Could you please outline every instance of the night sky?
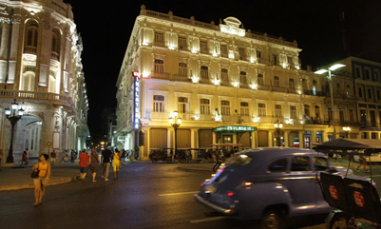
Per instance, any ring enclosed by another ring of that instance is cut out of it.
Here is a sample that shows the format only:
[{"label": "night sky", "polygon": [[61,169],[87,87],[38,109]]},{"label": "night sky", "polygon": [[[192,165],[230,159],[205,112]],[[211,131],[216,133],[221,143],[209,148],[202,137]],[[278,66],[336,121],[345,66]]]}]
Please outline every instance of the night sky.
[{"label": "night sky", "polygon": [[[147,9],[167,13],[172,10],[173,15],[188,18],[194,16],[195,20],[209,23],[213,20],[218,25],[219,20],[231,16],[238,18],[243,23],[244,28],[274,36],[281,36],[288,41],[297,40],[299,48],[303,50],[300,54],[303,70],[308,65],[312,66],[314,70],[319,67],[344,58],[349,55],[381,62],[381,0],[250,0],[244,1],[234,0],[209,0],[175,1],[129,0],[107,1],[94,0],[90,1],[79,0],[63,0],[73,6],[74,20],[83,39],[84,49],[82,57],[90,106],[88,123],[92,137],[100,134],[100,121],[103,108],[116,106],[116,83],[123,58],[135,20],[139,14],[141,5],[145,4]],[[343,31],[344,30],[348,49],[344,50]]]}]

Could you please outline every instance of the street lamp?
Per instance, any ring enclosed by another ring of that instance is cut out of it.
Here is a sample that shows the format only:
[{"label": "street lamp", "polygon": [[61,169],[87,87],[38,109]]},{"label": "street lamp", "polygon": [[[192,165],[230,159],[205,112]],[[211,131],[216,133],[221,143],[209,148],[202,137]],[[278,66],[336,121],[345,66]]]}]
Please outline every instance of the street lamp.
[{"label": "street lamp", "polygon": [[348,139],[348,134],[350,130],[351,132],[351,128],[347,126],[343,127],[343,129],[344,130],[346,134],[346,138]]},{"label": "street lamp", "polygon": [[[317,71],[315,71],[315,74],[319,74],[320,75],[328,72],[328,75],[325,77],[329,80],[330,84],[330,95],[331,99],[332,113],[332,120],[333,118],[334,111],[333,109],[334,105],[333,94],[332,77],[332,73],[331,72],[335,70],[346,66],[342,64],[336,64],[334,65],[333,65],[327,69],[321,69]],[[334,132],[333,135],[333,139],[331,140],[335,140],[336,138],[336,133],[335,122],[333,121],[332,123]]]},{"label": "street lamp", "polygon": [[170,117],[169,120],[170,123],[174,129],[175,139],[175,143],[174,154],[177,155],[177,130],[179,127],[181,123],[181,118],[177,118],[178,114],[178,112],[176,111],[173,112],[173,117]]},{"label": "street lamp", "polygon": [[[24,111],[22,108],[18,108],[18,104],[16,101],[16,99],[14,99],[14,101],[11,105],[11,110],[10,108],[6,108],[5,111],[6,118],[10,121],[12,126],[11,133],[11,139],[9,151],[6,161],[6,163],[12,163],[14,162],[13,155],[13,143],[14,129],[15,125],[18,121],[24,115]],[[16,113],[17,111],[17,115]]]},{"label": "street lamp", "polygon": [[[276,131],[277,135],[279,139],[279,145],[277,146],[281,146],[280,131],[281,128],[283,128],[283,124],[279,122],[279,120],[277,120],[277,122],[274,123],[274,127]],[[276,137],[276,139],[278,143],[278,139]]]}]

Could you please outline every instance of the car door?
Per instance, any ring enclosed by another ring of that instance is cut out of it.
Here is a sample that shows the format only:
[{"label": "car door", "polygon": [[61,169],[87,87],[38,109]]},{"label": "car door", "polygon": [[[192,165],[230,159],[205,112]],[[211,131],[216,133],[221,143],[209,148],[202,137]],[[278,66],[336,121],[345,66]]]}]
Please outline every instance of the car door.
[{"label": "car door", "polygon": [[[315,172],[316,174],[317,172],[319,180],[317,180],[315,181],[320,182],[320,173],[323,172],[327,171],[329,168],[329,166],[327,158],[317,156],[313,158],[313,164]],[[318,209],[323,212],[328,211],[330,211],[331,207],[329,205],[324,199],[323,193],[320,187],[320,184],[318,183],[317,184],[320,191],[317,191],[315,198],[316,200],[316,204]]]},{"label": "car door", "polygon": [[316,212],[316,201],[317,191],[320,191],[312,165],[312,161],[310,157],[305,155],[293,155],[289,161],[289,169],[285,176],[283,183],[287,188],[289,192],[292,199],[292,206],[294,215],[304,214],[308,214],[312,212]]}]

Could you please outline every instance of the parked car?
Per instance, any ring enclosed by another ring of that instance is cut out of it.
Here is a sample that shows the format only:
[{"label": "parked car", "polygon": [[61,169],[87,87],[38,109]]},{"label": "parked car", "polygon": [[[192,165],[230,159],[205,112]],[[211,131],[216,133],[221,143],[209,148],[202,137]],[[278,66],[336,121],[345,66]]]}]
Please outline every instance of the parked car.
[{"label": "parked car", "polygon": [[[293,148],[262,148],[242,151],[231,157],[222,165],[217,173],[210,179],[206,180],[201,184],[200,192],[194,195],[195,199],[200,203],[218,213],[229,216],[233,218],[255,220],[261,219],[261,228],[281,228],[286,217],[325,213],[329,213],[332,208],[324,200],[319,183],[320,173],[323,172],[345,175],[347,170],[344,168],[337,168],[331,167],[330,162],[324,154],[312,150]],[[348,174],[352,174],[351,170]]]}]

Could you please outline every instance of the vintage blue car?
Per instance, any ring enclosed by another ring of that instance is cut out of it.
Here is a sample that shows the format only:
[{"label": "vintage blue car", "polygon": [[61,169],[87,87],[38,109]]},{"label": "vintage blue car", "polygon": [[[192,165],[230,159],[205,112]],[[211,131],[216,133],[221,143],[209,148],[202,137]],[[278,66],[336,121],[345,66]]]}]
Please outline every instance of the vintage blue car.
[{"label": "vintage blue car", "polygon": [[[194,195],[195,199],[200,203],[218,213],[240,219],[261,220],[261,228],[282,228],[285,218],[289,217],[313,214],[329,213],[332,208],[324,200],[319,182],[321,172],[333,173],[339,175],[345,175],[348,169],[331,167],[330,163],[325,155],[312,150],[292,148],[260,148],[242,151],[233,156],[226,161],[212,179],[205,180],[201,185],[200,193]],[[349,175],[353,172],[349,170]]]}]

